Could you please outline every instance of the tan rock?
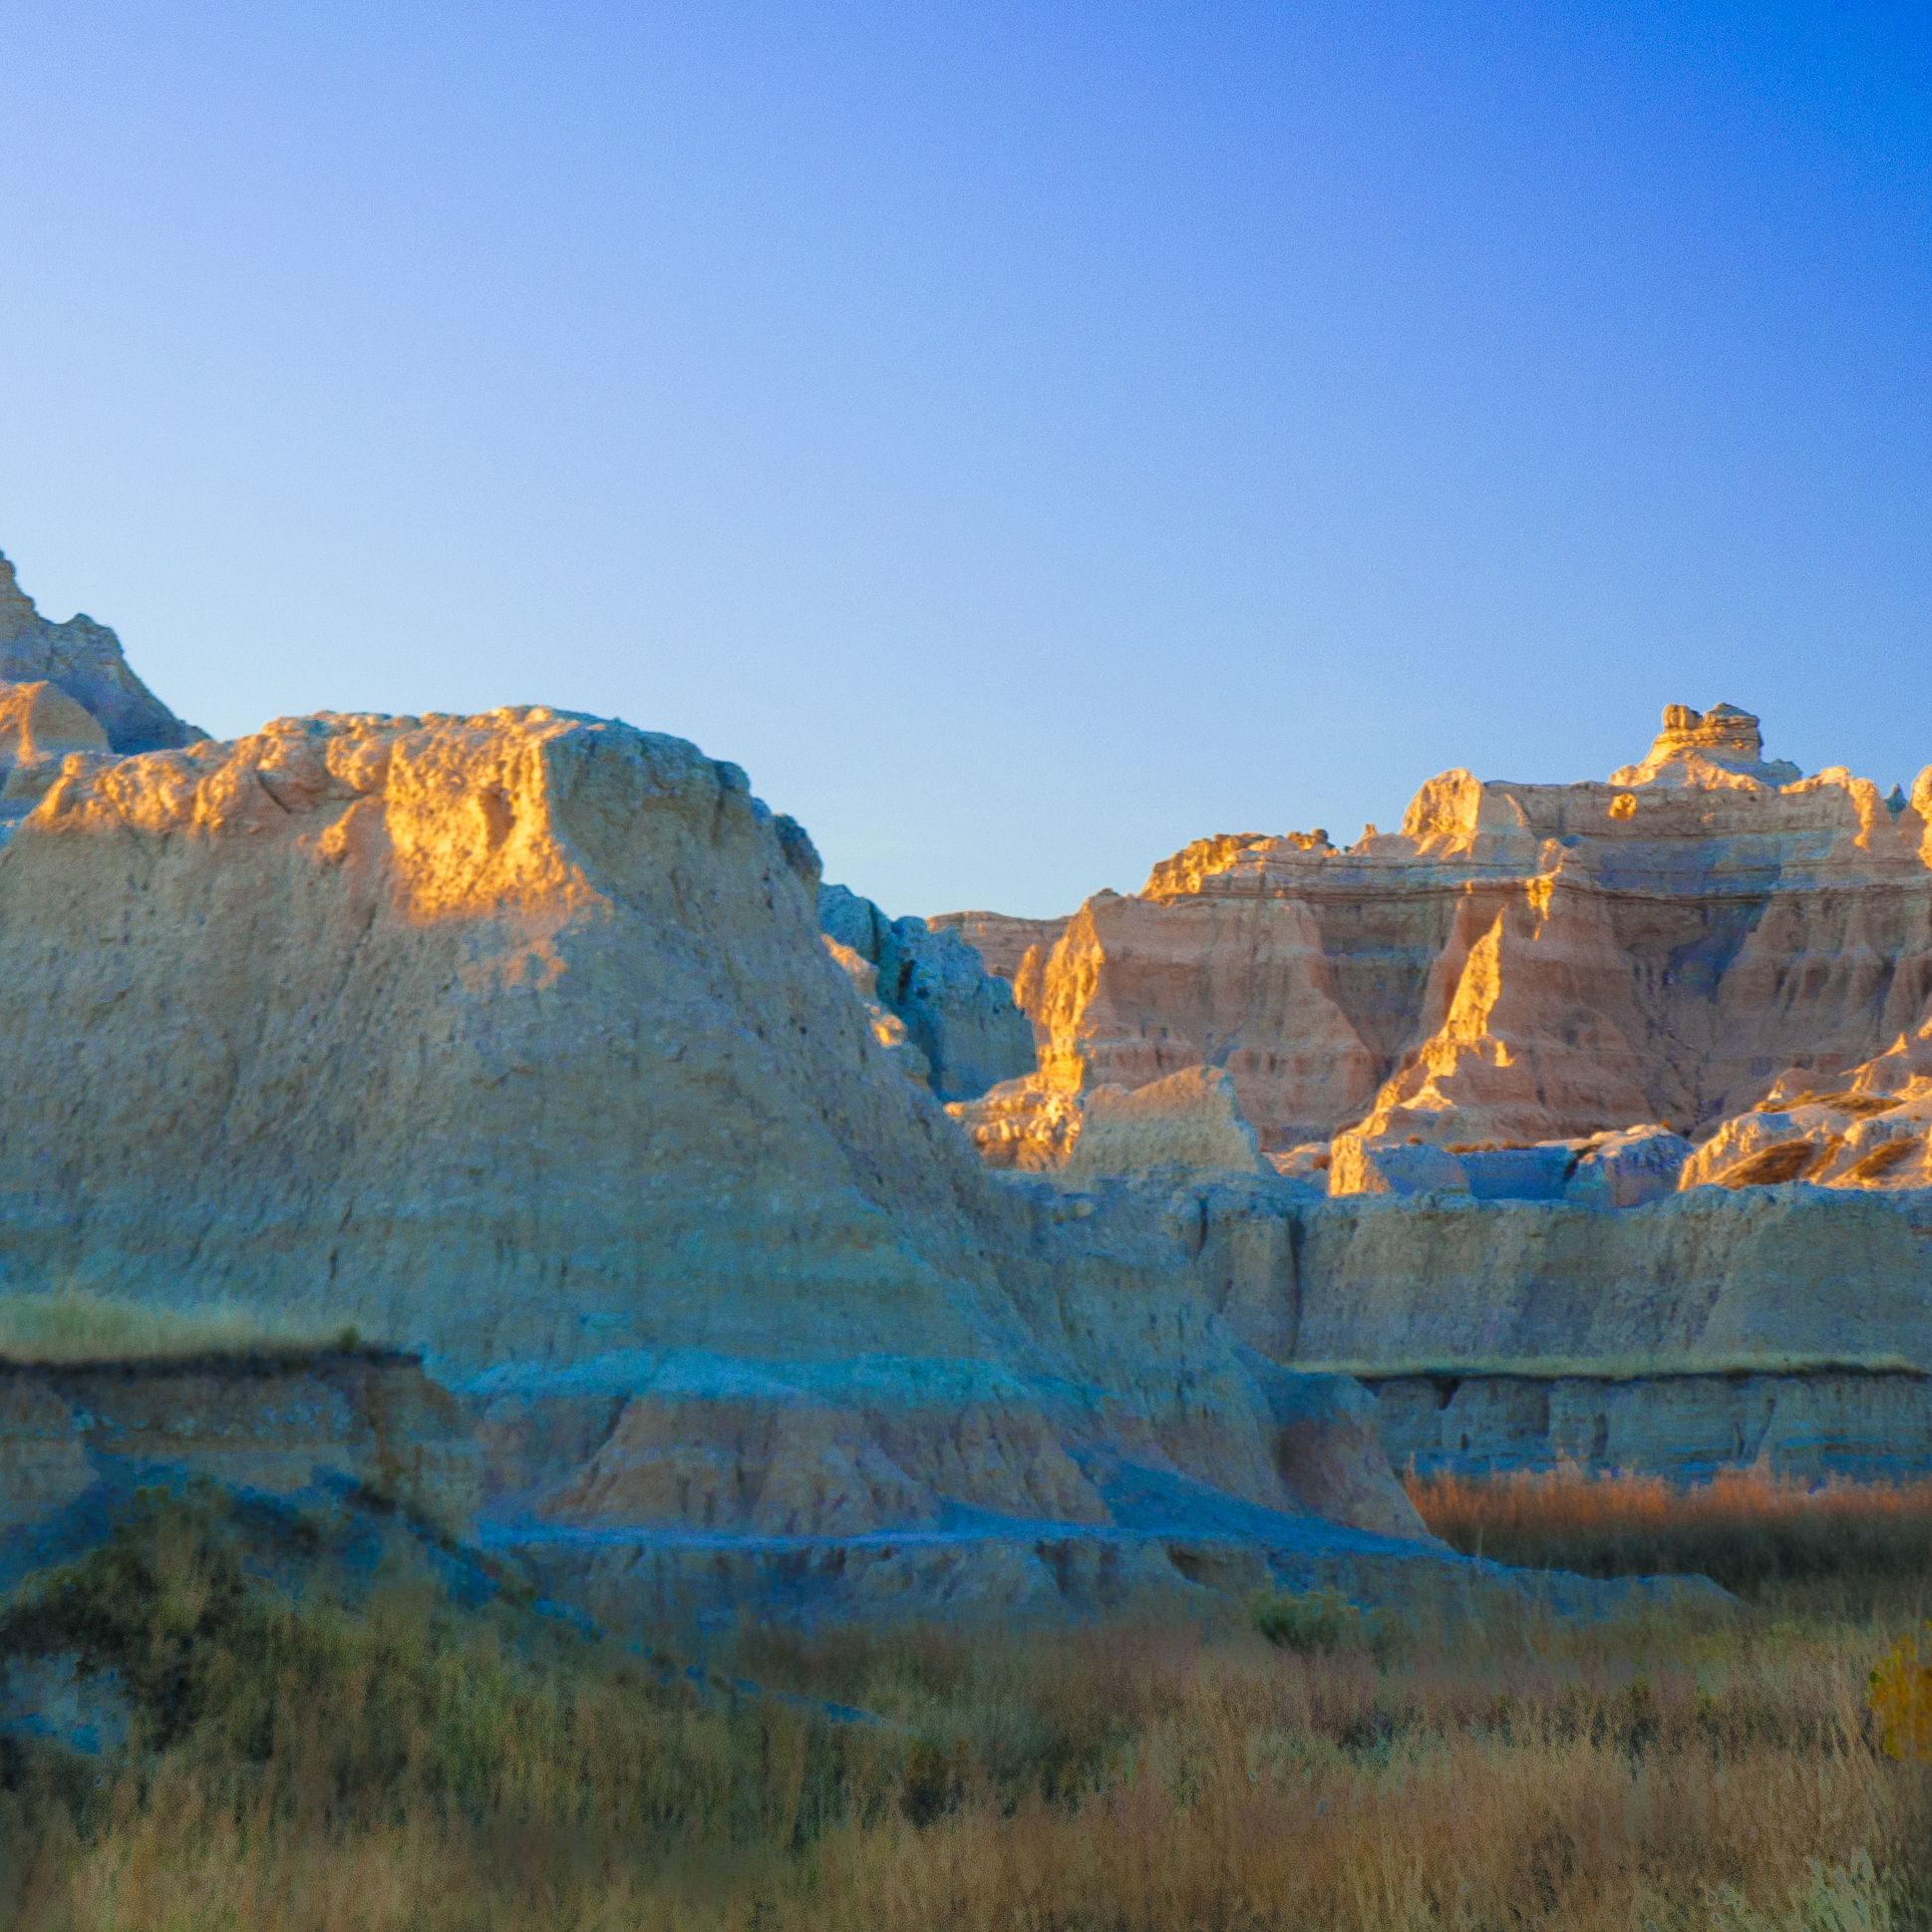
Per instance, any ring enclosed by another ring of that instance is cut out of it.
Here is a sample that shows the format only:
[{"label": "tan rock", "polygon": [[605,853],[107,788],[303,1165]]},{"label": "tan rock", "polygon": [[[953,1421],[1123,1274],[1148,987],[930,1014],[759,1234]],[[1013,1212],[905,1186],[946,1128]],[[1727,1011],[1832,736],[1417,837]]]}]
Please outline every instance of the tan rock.
[{"label": "tan rock", "polygon": [[1105,1178],[1166,1173],[1179,1176],[1257,1174],[1265,1171],[1253,1129],[1242,1118],[1231,1079],[1224,1071],[1196,1066],[1134,1090],[1102,1086],[1086,1094],[1081,1127],[1059,1177],[1071,1186]]},{"label": "tan rock", "polygon": [[1074,1091],[1089,1085],[1142,1086],[1202,1063],[1226,1069],[1243,1113],[1267,1147],[1289,1146],[1312,1138],[1333,1120],[1368,1106],[1379,1066],[1339,1007],[1317,924],[1305,907],[1288,898],[1187,897],[1166,901],[1107,894],[1091,899],[1071,921],[1049,957],[1036,1018],[1048,1035],[1040,1057],[1043,1084]]},{"label": "tan rock", "polygon": [[9,774],[20,765],[65,757],[69,752],[109,751],[108,738],[96,720],[55,684],[44,682],[0,684],[0,773]]},{"label": "tan rock", "polygon": [[1371,1141],[1360,1134],[1338,1135],[1326,1179],[1330,1195],[1382,1194],[1405,1195],[1443,1192],[1468,1194],[1470,1189],[1466,1171],[1458,1159],[1442,1148],[1424,1141]]},{"label": "tan rock", "polygon": [[1228,1328],[1174,1269],[1174,1242],[1149,1234],[1129,1259],[1081,1248],[1078,1214],[990,1176],[934,1100],[910,1083],[817,926],[818,861],[803,831],[753,800],[743,773],[679,741],[536,707],[467,717],[282,719],[250,739],[102,762],[73,757],[0,854],[0,1038],[8,1103],[0,1113],[0,1262],[13,1280],[63,1279],[143,1305],[236,1304],[321,1333],[343,1326],[413,1348],[481,1414],[491,1507],[509,1523],[646,1525],[654,1536],[810,1536],[949,1525],[958,1511],[1016,1513],[1138,1535],[1140,1483],[1169,1482],[1182,1525],[1208,1491],[1262,1510],[1299,1511],[1275,1456],[1276,1423]]},{"label": "tan rock", "polygon": [[945,1101],[974,1100],[999,1083],[1031,1075],[1036,1064],[1032,1028],[1004,979],[986,972],[976,951],[953,929],[935,929],[917,918],[889,919],[874,903],[839,885],[821,885],[818,896],[819,922],[829,938],[873,968],[873,980],[865,998],[878,1004],[902,1026],[907,1044],[923,1059],[928,1084]]},{"label": "tan rock", "polygon": [[193,1474],[257,1492],[302,1493],[333,1477],[365,1486],[462,1534],[472,1529],[480,1501],[480,1450],[454,1401],[411,1360],[353,1351],[302,1351],[280,1356],[0,1366],[0,1525],[42,1522],[103,1480]]},{"label": "tan rock", "polygon": [[876,999],[877,969],[873,963],[826,933],[820,936],[828,956],[847,975],[867,1014],[876,1041],[891,1055],[903,1074],[917,1086],[928,1087],[931,1068],[926,1056],[911,1042],[904,1024],[897,1015],[886,1011]]},{"label": "tan rock", "polygon": [[958,1123],[975,1150],[990,1169],[1047,1174],[1064,1166],[1085,1119],[1081,1096],[1031,1078],[1000,1083],[975,1101],[946,1104],[946,1113]]},{"label": "tan rock", "polygon": [[123,754],[185,746],[204,735],[174,717],[147,688],[128,665],[116,634],[83,614],[57,625],[40,616],[31,599],[20,590],[13,565],[0,555],[0,681],[51,682],[99,723],[112,750]]},{"label": "tan rock", "polygon": [[1738,777],[1772,786],[1788,785],[1801,777],[1797,768],[1785,761],[1766,764],[1759,718],[1723,703],[1705,715],[1679,703],[1664,707],[1663,728],[1642,764],[1623,768],[1611,775],[1611,784],[1634,786],[1658,783],[1700,786],[1722,785]]},{"label": "tan rock", "polygon": [[1374,1378],[1377,1430],[1392,1455],[1426,1475],[1443,1469],[1473,1473],[1559,1465],[1601,1473],[1639,1469],[1696,1481],[1726,1467],[1757,1467],[1794,1478],[1894,1479],[1932,1467],[1932,1379],[1917,1371],[1871,1371],[1849,1367],[1751,1372],[1743,1365],[1728,1373],[1674,1372],[1625,1376],[1449,1374]]}]

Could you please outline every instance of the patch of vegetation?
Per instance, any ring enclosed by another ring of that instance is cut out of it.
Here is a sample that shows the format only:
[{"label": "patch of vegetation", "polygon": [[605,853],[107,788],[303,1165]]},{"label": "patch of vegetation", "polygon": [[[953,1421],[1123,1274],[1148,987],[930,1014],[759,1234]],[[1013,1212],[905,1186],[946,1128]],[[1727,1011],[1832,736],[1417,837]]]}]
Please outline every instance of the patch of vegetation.
[{"label": "patch of vegetation", "polygon": [[1813,1161],[1817,1148],[1811,1140],[1805,1138],[1782,1141],[1764,1148],[1716,1176],[1718,1185],[1734,1190],[1746,1186],[1778,1184],[1796,1179]]},{"label": "patch of vegetation", "polygon": [[1338,1591],[1316,1590],[1305,1592],[1276,1592],[1259,1595],[1251,1602],[1250,1615],[1254,1630],[1271,1644],[1304,1655],[1324,1655],[1349,1651],[1365,1651],[1380,1661],[1398,1655],[1406,1641],[1406,1634],[1393,1614],[1383,1609],[1363,1610]]},{"label": "patch of vegetation", "polygon": [[1459,1551],[1526,1568],[1564,1570],[1599,1578],[1655,1574],[1699,1574],[1750,1598],[1795,1584],[1833,1584],[1870,1589],[1875,1582],[1932,1578],[1932,1479],[1890,1484],[1836,1480],[1815,1484],[1759,1470],[1734,1470],[1684,1488],[1661,1476],[1631,1473],[1596,1475],[1574,1466],[1473,1477],[1447,1474],[1407,1478],[1408,1493],[1431,1530]]},{"label": "patch of vegetation", "polygon": [[1862,1182],[1874,1180],[1891,1171],[1922,1150],[1924,1142],[1911,1138],[1901,1138],[1887,1141],[1865,1153],[1847,1172],[1846,1179]]},{"label": "patch of vegetation", "polygon": [[[940,1924],[1116,1932],[1324,1926],[1395,1932],[1560,1925],[1581,1932],[1886,1927],[1920,1922],[1932,1897],[1932,1778],[1884,1750],[1866,1679],[1928,1579],[1891,1578],[1876,1622],[1788,1593],[1775,1617],[1716,1621],[1669,1613],[1623,1623],[1475,1627],[1454,1607],[1405,1610],[1409,1644],[1377,1654],[1364,1613],[1325,1593],[1279,1599],[1269,1629],[1126,1624],[1038,1633],[936,1628],[804,1634],[749,1623],[718,1643],[698,1674],[500,1602],[468,1608],[400,1553],[373,1579],[334,1575],[343,1525],[278,1517],[204,1493],[143,1499],[99,1551],[29,1585],[4,1611],[5,1644],[114,1669],[140,1711],[126,1752],[92,1761],[15,1748],[0,1785],[0,1923],[55,1932],[928,1932]],[[864,1708],[877,1722],[836,1723],[823,1701]]]},{"label": "patch of vegetation", "polygon": [[0,1362],[27,1364],[76,1364],[85,1362],[189,1359],[206,1356],[311,1353],[366,1346],[355,1330],[325,1331],[275,1319],[263,1311],[229,1302],[195,1304],[175,1310],[70,1288],[0,1292]]}]

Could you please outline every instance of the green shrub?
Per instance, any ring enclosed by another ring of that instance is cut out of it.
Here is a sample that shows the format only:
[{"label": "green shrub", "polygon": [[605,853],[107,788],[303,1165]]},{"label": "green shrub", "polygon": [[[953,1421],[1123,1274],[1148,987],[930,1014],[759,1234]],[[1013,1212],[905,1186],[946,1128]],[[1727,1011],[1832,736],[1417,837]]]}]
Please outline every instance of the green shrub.
[{"label": "green shrub", "polygon": [[1251,1622],[1258,1633],[1274,1645],[1302,1655],[1365,1649],[1380,1662],[1395,1656],[1405,1645],[1405,1635],[1398,1621],[1386,1610],[1364,1611],[1339,1592],[1327,1589],[1304,1592],[1277,1592],[1256,1596],[1251,1607]]}]

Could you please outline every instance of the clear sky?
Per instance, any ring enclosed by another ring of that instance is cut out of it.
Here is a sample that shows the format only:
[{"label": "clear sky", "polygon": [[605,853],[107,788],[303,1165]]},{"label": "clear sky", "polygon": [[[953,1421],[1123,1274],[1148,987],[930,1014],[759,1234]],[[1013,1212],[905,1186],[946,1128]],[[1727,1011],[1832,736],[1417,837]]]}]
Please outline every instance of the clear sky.
[{"label": "clear sky", "polygon": [[1064,911],[1204,832],[1395,824],[1418,783],[1451,764],[1518,780],[1596,777],[1645,750],[1666,701],[1761,711],[1771,754],[1909,783],[1932,754],[1932,10],[1924,6],[1294,4],[515,5],[0,3],[0,543],[47,614],[111,622],[159,695],[217,736],[312,708],[457,711],[540,701],[690,736],[813,831],[832,876],[900,911]]}]

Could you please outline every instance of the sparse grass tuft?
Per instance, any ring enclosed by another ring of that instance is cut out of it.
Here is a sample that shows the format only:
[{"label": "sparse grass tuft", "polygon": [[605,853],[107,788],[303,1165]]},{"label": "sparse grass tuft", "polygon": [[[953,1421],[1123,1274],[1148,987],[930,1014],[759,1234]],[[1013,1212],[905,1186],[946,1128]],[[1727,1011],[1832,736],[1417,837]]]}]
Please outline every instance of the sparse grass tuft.
[{"label": "sparse grass tuft", "polygon": [[1869,1181],[1881,1177],[1922,1150],[1923,1142],[1908,1137],[1886,1141],[1866,1153],[1847,1171],[1846,1178],[1855,1181]]},{"label": "sparse grass tuft", "polygon": [[1811,1163],[1817,1149],[1811,1140],[1804,1138],[1783,1141],[1764,1148],[1716,1176],[1717,1185],[1733,1190],[1755,1185],[1773,1185],[1796,1179]]},{"label": "sparse grass tuft", "polygon": [[203,1355],[255,1353],[280,1349],[318,1350],[334,1346],[361,1346],[353,1331],[333,1335],[278,1320],[262,1311],[232,1302],[202,1303],[173,1311],[75,1289],[0,1292],[0,1361],[29,1364],[61,1364],[91,1361],[189,1358]]}]

